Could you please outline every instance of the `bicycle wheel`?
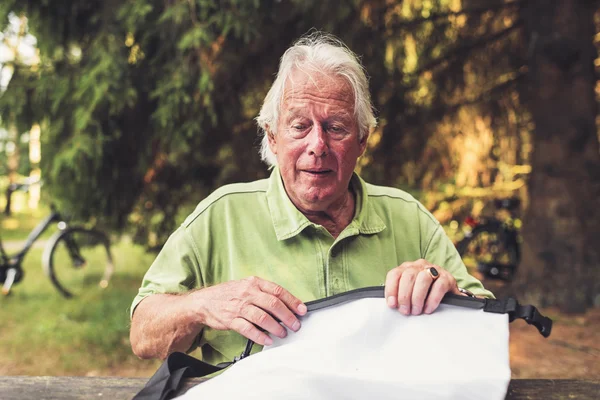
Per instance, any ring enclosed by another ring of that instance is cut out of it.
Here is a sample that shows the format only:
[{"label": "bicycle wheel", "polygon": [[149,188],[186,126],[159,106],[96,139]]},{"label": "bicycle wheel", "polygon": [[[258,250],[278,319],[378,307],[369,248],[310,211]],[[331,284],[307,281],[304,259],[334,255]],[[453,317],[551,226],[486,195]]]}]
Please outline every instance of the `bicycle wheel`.
[{"label": "bicycle wheel", "polygon": [[516,270],[520,257],[518,245],[516,241],[516,235],[506,229],[499,223],[491,222],[475,227],[472,232],[457,244],[457,249],[465,264],[469,268],[475,268],[486,277],[507,280],[511,280]]},{"label": "bicycle wheel", "polygon": [[44,251],[42,259],[44,271],[54,285],[64,297],[78,296],[87,291],[93,290],[94,287],[106,288],[114,269],[113,259],[110,250],[110,242],[106,234],[98,230],[75,227],[71,227],[56,233],[51,237]]}]

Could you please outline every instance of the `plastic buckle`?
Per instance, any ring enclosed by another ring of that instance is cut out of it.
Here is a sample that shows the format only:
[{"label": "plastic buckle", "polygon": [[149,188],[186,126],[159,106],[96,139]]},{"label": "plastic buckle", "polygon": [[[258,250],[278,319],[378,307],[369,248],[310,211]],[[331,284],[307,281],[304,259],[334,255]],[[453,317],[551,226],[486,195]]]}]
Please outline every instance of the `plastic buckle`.
[{"label": "plastic buckle", "polygon": [[532,324],[539,318],[537,318],[540,314],[536,315],[537,309],[531,305],[528,305],[524,306],[520,306],[518,314],[521,314],[517,316],[523,318],[528,324]]},{"label": "plastic buckle", "polygon": [[551,319],[540,314],[536,307],[530,305],[522,306],[517,317],[523,318],[527,323],[536,327],[542,336],[547,337],[550,335],[552,327],[552,321]]}]

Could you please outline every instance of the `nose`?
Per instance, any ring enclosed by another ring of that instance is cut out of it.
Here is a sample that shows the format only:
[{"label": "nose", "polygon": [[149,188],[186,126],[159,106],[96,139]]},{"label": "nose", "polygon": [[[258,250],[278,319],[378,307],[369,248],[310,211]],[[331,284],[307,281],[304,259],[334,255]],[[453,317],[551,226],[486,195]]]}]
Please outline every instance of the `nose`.
[{"label": "nose", "polygon": [[327,137],[325,132],[320,124],[314,124],[312,129],[307,138],[308,142],[307,149],[309,155],[313,155],[317,157],[323,157],[328,154],[328,150]]}]

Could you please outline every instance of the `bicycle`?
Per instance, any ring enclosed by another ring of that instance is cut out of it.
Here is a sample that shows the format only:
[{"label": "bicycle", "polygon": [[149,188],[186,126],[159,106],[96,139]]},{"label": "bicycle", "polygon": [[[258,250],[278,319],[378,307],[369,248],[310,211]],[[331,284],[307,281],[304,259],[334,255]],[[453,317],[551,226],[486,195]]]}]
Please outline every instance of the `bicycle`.
[{"label": "bicycle", "polygon": [[[52,224],[57,223],[58,231],[49,238],[42,256],[42,263],[43,269],[53,285],[65,298],[70,298],[81,294],[88,289],[90,283],[96,281],[101,288],[106,288],[114,271],[114,265],[110,247],[110,240],[104,232],[79,226],[69,226],[55,207],[51,204],[51,213],[32,230],[21,250],[13,255],[8,255],[0,241],[0,282],[3,294],[8,295],[14,285],[23,279],[24,273],[22,266],[23,259],[36,241]],[[19,189],[27,190],[29,184],[20,184]]]},{"label": "bicycle", "polygon": [[515,197],[510,198],[493,200],[496,210],[503,210],[509,213],[510,217],[503,219],[489,217],[477,219],[470,216],[466,218],[465,223],[470,229],[465,234],[464,238],[456,244],[457,249],[466,265],[474,263],[478,271],[488,278],[508,281],[512,280],[516,272],[521,256],[519,231],[512,214],[520,206],[520,200]]}]

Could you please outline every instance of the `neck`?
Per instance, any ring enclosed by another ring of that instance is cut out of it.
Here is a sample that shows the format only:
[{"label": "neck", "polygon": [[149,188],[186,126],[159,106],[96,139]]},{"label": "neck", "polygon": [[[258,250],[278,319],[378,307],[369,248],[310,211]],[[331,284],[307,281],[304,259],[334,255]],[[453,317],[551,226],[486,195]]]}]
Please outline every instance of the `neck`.
[{"label": "neck", "polygon": [[320,211],[308,211],[299,209],[306,217],[310,221],[325,227],[330,234],[335,238],[348,226],[354,217],[355,209],[355,197],[351,189],[348,189],[344,197],[338,201],[330,205],[326,210]]}]

